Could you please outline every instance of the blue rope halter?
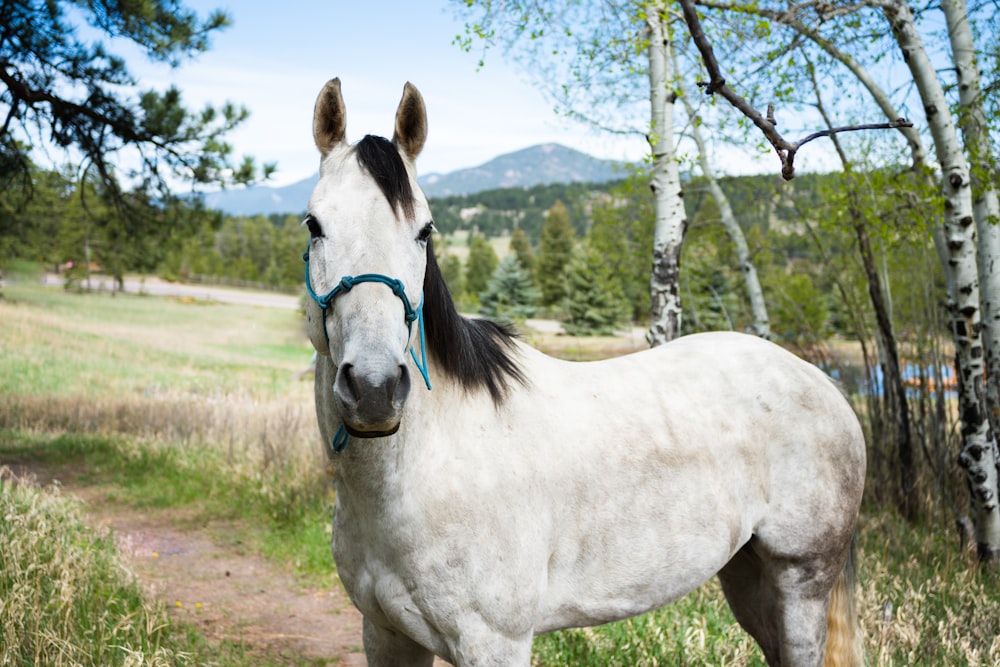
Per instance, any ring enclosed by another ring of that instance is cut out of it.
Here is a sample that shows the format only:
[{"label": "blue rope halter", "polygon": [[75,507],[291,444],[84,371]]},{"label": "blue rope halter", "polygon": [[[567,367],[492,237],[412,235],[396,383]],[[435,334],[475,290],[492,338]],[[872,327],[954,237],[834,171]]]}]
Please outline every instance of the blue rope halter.
[{"label": "blue rope halter", "polygon": [[[328,308],[336,297],[351,290],[356,284],[368,282],[380,283],[389,287],[402,302],[404,309],[404,316],[408,329],[408,335],[412,335],[412,323],[417,320],[420,342],[420,356],[419,360],[413,346],[409,350],[412,358],[423,379],[428,390],[432,389],[427,368],[423,314],[423,295],[418,306],[415,310],[406,296],[404,286],[400,280],[380,274],[364,274],[357,276],[344,275],[335,287],[323,295],[318,295],[311,286],[309,245],[302,257],[305,263],[305,282],[308,294],[321,308],[323,316],[322,327],[329,347],[329,338],[326,326],[326,320]],[[342,452],[346,447],[351,437],[342,423],[331,442],[332,452]]]}]

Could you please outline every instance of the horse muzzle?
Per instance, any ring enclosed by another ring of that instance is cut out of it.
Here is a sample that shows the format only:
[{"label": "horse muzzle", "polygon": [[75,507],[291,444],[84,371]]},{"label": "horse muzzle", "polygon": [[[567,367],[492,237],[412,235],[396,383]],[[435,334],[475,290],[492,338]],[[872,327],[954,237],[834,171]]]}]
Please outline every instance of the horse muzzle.
[{"label": "horse muzzle", "polygon": [[374,369],[363,369],[352,363],[343,363],[338,367],[333,386],[334,399],[346,430],[351,436],[365,438],[385,437],[394,434],[399,428],[403,408],[411,387],[410,374],[406,364],[400,364],[380,372]]}]

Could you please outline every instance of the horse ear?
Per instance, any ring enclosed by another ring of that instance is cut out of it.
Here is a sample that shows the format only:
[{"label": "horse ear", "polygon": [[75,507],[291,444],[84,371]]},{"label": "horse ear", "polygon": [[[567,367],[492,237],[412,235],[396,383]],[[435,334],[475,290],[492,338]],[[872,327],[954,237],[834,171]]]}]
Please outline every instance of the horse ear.
[{"label": "horse ear", "polygon": [[397,149],[402,151],[411,162],[416,160],[424,145],[427,135],[427,129],[426,110],[422,97],[416,87],[407,81],[404,87],[403,95],[396,113],[394,134],[392,140]]},{"label": "horse ear", "polygon": [[339,78],[335,78],[327,82],[317,98],[314,109],[313,130],[314,140],[318,149],[324,157],[338,144],[344,140],[346,129],[346,111],[341,92],[341,86]]}]

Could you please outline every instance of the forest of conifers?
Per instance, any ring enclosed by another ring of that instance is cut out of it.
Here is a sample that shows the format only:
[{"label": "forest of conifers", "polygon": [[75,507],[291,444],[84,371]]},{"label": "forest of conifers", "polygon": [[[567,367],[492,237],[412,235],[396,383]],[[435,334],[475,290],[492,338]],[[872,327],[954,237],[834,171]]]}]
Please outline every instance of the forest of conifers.
[{"label": "forest of conifers", "polygon": [[[596,291],[620,292],[626,306],[613,321],[616,326],[631,321],[641,325],[648,314],[648,257],[652,231],[652,207],[643,173],[609,184],[562,184],[495,190],[429,200],[439,234],[434,243],[455,297],[474,311],[499,260],[512,246],[533,285],[565,282],[572,247],[598,250],[609,275],[591,281]],[[152,214],[141,237],[128,238],[112,210],[104,209],[96,195],[79,199],[78,185],[54,172],[40,172],[34,183],[33,196],[1,242],[4,256],[35,260],[56,272],[71,266],[67,279],[73,283],[92,265],[109,274],[132,272],[156,273],[169,280],[209,279],[251,282],[278,289],[302,286],[301,249],[307,237],[301,226],[302,212],[265,216],[230,216],[183,202]],[[747,236],[768,297],[775,337],[805,351],[834,335],[856,338],[865,328],[864,295],[865,283],[844,209],[842,176],[805,174],[788,183],[770,175],[726,178],[721,183]],[[874,223],[881,267],[901,331],[931,320],[939,324],[943,290],[924,214],[935,193],[920,194],[913,180],[876,173],[863,177],[870,192],[904,186],[911,195],[912,209],[900,210],[890,197],[871,200],[867,215]],[[697,177],[684,186],[689,226],[684,246],[681,280],[685,311],[684,330],[748,329],[750,317],[736,257],[718,218],[718,208]],[[558,319],[565,319],[565,290],[555,289],[556,297],[538,295],[532,307]],[[494,239],[483,256],[478,240]],[[470,252],[452,253],[456,245],[469,246]],[[522,231],[528,249],[517,247]],[[460,268],[447,259],[462,256]]]},{"label": "forest of conifers", "polygon": [[[439,261],[456,297],[468,312],[478,311],[491,277],[503,278],[500,260],[512,250],[527,278],[529,295],[513,305],[525,308],[490,313],[515,319],[522,313],[568,319],[567,298],[584,298],[579,287],[566,294],[573,251],[597,250],[603,260],[591,269],[603,275],[588,276],[586,267],[574,267],[590,291],[611,295],[608,321],[579,322],[578,333],[607,333],[630,322],[641,326],[648,317],[648,281],[653,209],[643,173],[608,184],[559,184],[498,190],[431,199]],[[216,280],[294,290],[302,285],[301,253],[307,234],[301,227],[302,212],[265,216],[230,216],[180,201],[173,207],[151,213],[144,235],[130,238],[95,194],[79,199],[79,184],[54,172],[38,172],[30,201],[0,241],[4,256],[34,260],[53,271],[65,272],[69,284],[80,281],[90,267],[108,274],[155,273],[169,280]],[[810,354],[823,354],[823,342],[835,336],[857,339],[870,325],[863,307],[865,283],[844,209],[842,176],[803,174],[790,183],[770,175],[724,178],[721,183],[744,230],[764,284],[775,338]],[[748,330],[751,318],[737,258],[718,219],[718,209],[699,178],[691,178],[684,187],[689,226],[684,246],[681,278],[685,332],[723,329]],[[943,287],[920,204],[930,205],[935,193],[920,194],[905,176],[897,176],[895,186],[908,188],[914,201],[912,210],[899,210],[887,195],[881,212],[877,198],[870,202],[880,261],[900,331],[943,325]],[[870,191],[893,187],[893,176],[872,173],[864,178]]]}]

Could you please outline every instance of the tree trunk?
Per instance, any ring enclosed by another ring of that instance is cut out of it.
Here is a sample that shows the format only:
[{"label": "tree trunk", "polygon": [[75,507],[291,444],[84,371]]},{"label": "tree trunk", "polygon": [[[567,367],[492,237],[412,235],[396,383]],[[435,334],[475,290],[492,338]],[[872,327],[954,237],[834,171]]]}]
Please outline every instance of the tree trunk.
[{"label": "tree trunk", "polygon": [[888,412],[895,435],[897,460],[899,464],[900,494],[898,498],[898,506],[902,515],[909,521],[915,520],[917,511],[917,500],[915,496],[915,480],[914,449],[911,435],[909,407],[906,399],[899,354],[890,314],[874,262],[874,257],[867,231],[867,224],[861,213],[859,204],[856,200],[856,194],[852,189],[851,196],[853,203],[851,213],[867,282],[869,296],[876,320],[883,360],[883,375],[886,392]]},{"label": "tree trunk", "polygon": [[691,105],[681,83],[680,96],[691,122],[692,134],[698,149],[700,167],[719,210],[722,222],[735,247],[752,309],[754,334],[769,340],[771,336],[767,307],[755,267],[743,232],[734,215],[728,199],[716,180],[709,159],[704,139],[700,131],[700,120]]},{"label": "tree trunk", "polygon": [[653,260],[650,283],[651,305],[651,324],[646,336],[650,346],[656,346],[676,338],[680,333],[681,319],[681,303],[679,285],[680,255],[687,222],[683,203],[678,166],[675,157],[673,124],[675,95],[670,89],[674,77],[669,56],[669,42],[661,6],[652,3],[646,6],[649,43],[648,49],[651,111],[651,126],[647,139],[651,148],[653,168],[650,186],[655,198],[655,222],[653,244]]},{"label": "tree trunk", "polygon": [[996,176],[987,123],[982,104],[980,80],[965,0],[944,0],[942,6],[945,16],[959,88],[959,125],[962,130],[965,152],[974,167],[971,171],[973,194],[973,207],[978,239],[978,259],[984,347],[986,354],[986,397],[994,440],[1000,428],[1000,269],[1000,198],[997,191]]},{"label": "tree trunk", "polygon": [[[899,464],[900,480],[900,491],[896,499],[901,513],[909,521],[916,520],[917,500],[915,496],[915,482],[914,449],[911,434],[909,406],[907,401],[898,349],[893,327],[890,309],[875,264],[874,255],[868,233],[868,225],[854,181],[852,166],[836,134],[832,134],[830,138],[843,165],[845,175],[849,177],[848,190],[849,212],[852,220],[865,275],[870,303],[875,314],[882,362],[884,386],[887,410],[895,434],[896,458]],[[818,84],[813,75],[813,83],[817,98],[817,108],[829,129],[834,127],[825,109]]]},{"label": "tree trunk", "polygon": [[952,269],[955,289],[949,301],[956,347],[963,443],[958,463],[966,470],[980,561],[1000,562],[1000,510],[998,500],[996,445],[989,422],[984,389],[984,371],[978,272],[976,260],[976,239],[970,174],[968,164],[959,144],[958,133],[936,72],[925,51],[908,4],[902,0],[885,4],[883,9],[918,89],[934,141],[936,155],[942,172],[941,187],[945,203],[944,228],[949,265]]}]

